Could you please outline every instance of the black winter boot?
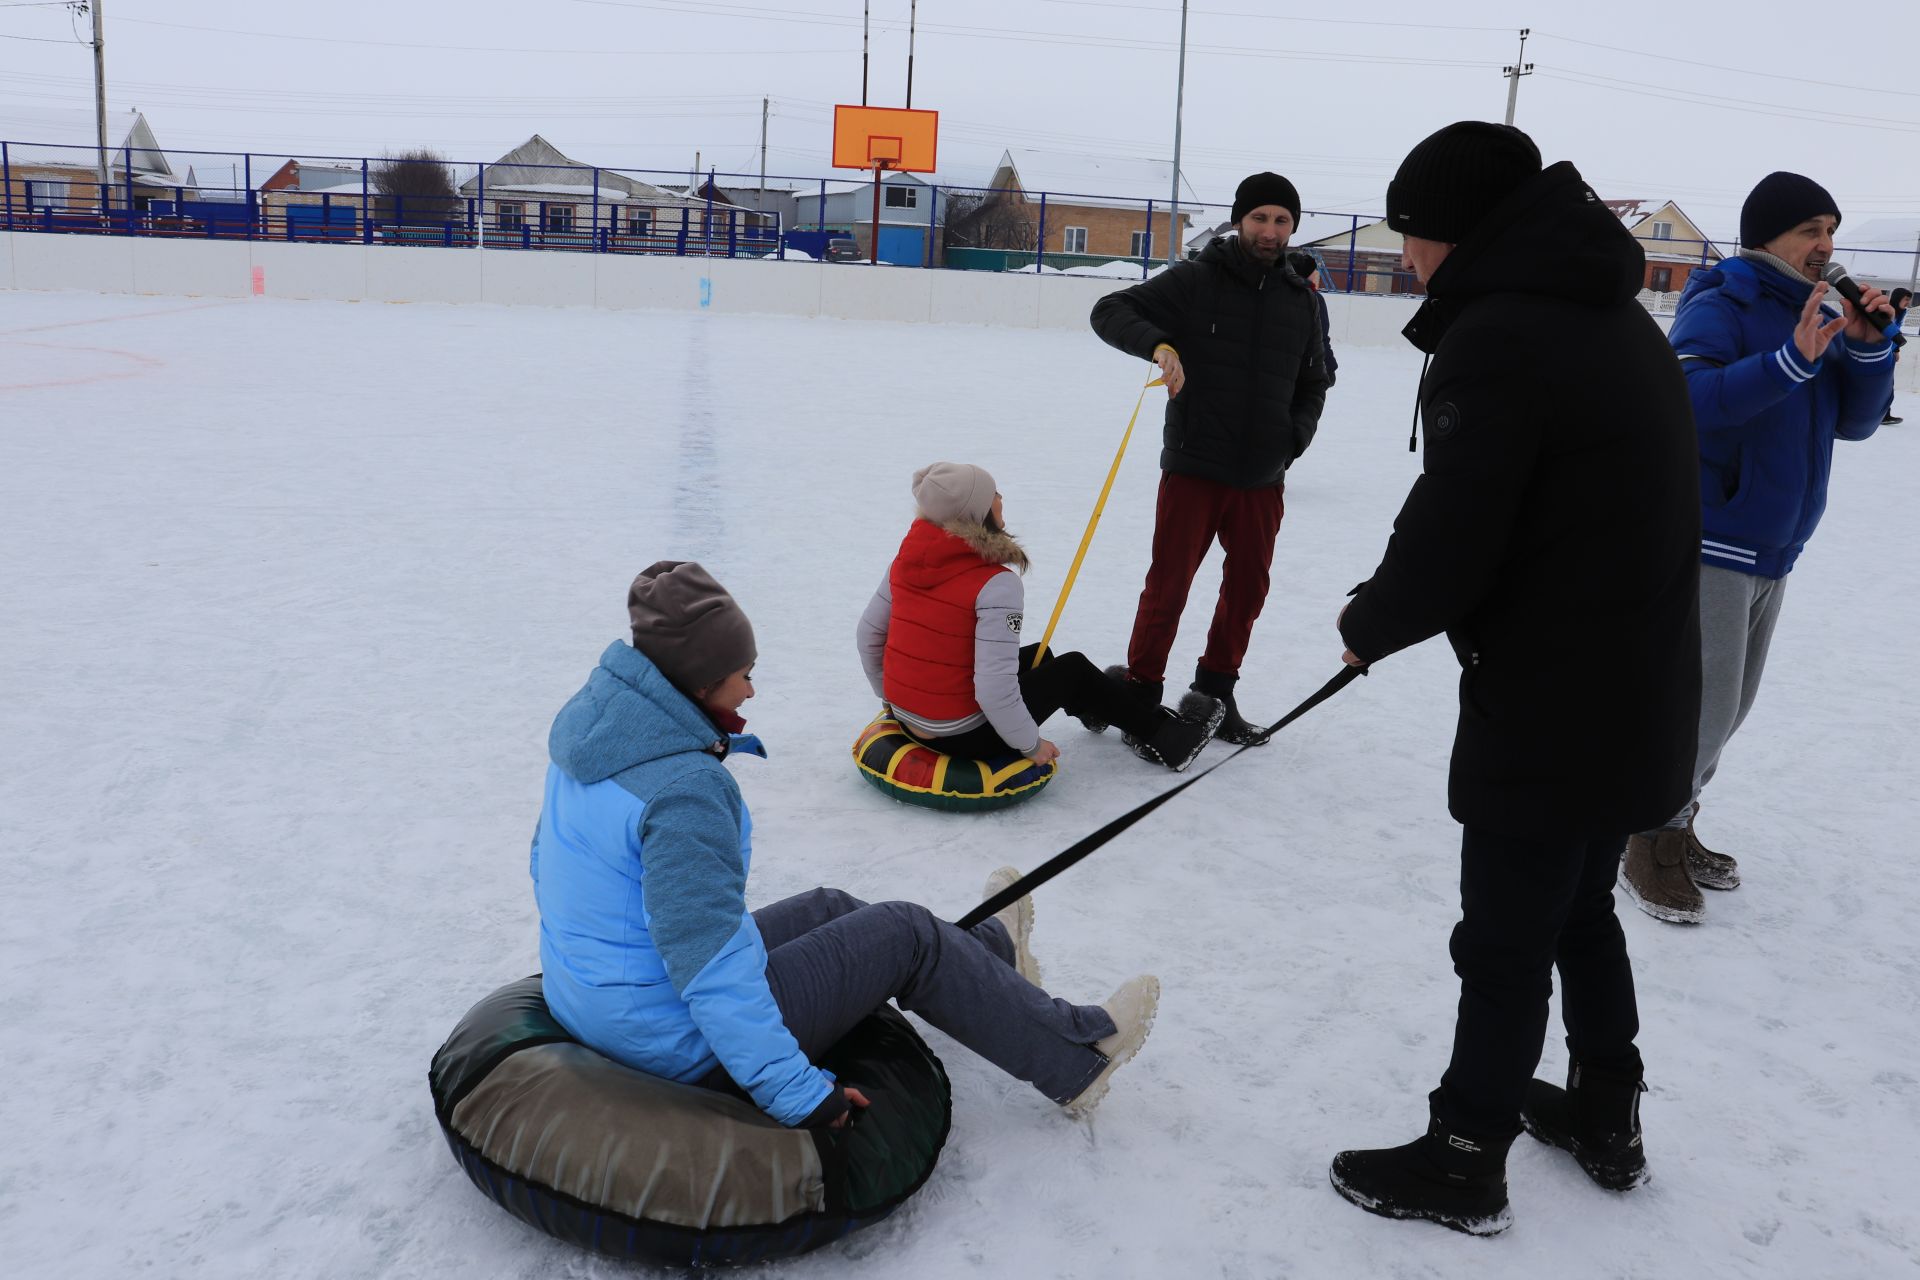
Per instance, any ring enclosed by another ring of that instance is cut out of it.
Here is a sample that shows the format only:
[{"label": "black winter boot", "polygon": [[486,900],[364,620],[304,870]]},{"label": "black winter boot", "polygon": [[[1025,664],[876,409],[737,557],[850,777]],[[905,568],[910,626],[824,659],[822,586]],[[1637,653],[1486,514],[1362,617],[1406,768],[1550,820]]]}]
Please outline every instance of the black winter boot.
[{"label": "black winter boot", "polygon": [[1183,698],[1179,715],[1162,707],[1157,710],[1162,722],[1143,740],[1130,733],[1126,740],[1141,758],[1178,772],[1186,770],[1213,738],[1225,710],[1223,705],[1210,699],[1200,699],[1190,693]]},{"label": "black winter boot", "polygon": [[1642,1142],[1639,1100],[1646,1088],[1640,1075],[1601,1070],[1577,1062],[1570,1063],[1566,1089],[1538,1079],[1531,1081],[1520,1119],[1525,1130],[1537,1139],[1570,1153],[1596,1184],[1611,1191],[1628,1191],[1651,1180]]},{"label": "black winter boot", "polygon": [[1387,1149],[1345,1151],[1336,1156],[1330,1168],[1331,1185],[1349,1202],[1383,1217],[1432,1221],[1470,1235],[1491,1236],[1512,1226],[1505,1176],[1506,1154],[1517,1133],[1499,1137],[1470,1137],[1448,1127],[1436,1116],[1425,1135],[1404,1146]]},{"label": "black winter boot", "polygon": [[[1152,682],[1134,679],[1125,664],[1114,664],[1103,669],[1106,675],[1124,685],[1127,691],[1146,705],[1159,706],[1164,698],[1164,680]],[[1081,722],[1090,732],[1103,733],[1110,725],[1082,718]],[[1136,747],[1140,744],[1130,735],[1125,735],[1127,745]]]},{"label": "black winter boot", "polygon": [[1190,690],[1225,703],[1226,714],[1216,732],[1217,737],[1234,745],[1249,746],[1265,745],[1271,739],[1264,729],[1245,720],[1238,710],[1234,691],[1239,676],[1219,673],[1198,666]]}]

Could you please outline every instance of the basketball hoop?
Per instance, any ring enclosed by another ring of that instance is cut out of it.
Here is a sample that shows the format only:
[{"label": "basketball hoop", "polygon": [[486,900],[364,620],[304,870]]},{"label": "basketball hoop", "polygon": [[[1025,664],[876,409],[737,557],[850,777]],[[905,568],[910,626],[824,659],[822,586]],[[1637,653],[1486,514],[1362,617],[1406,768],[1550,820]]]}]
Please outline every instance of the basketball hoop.
[{"label": "basketball hoop", "polygon": [[938,111],[844,105],[834,107],[833,167],[871,171],[874,179],[871,226],[870,262],[877,265],[879,250],[882,176],[886,172],[929,173],[936,171]]}]

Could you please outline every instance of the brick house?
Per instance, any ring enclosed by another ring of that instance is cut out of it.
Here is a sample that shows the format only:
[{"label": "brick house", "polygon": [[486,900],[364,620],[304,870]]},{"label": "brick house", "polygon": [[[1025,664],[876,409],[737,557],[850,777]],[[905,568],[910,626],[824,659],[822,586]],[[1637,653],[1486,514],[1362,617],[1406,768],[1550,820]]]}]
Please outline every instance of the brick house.
[{"label": "brick house", "polygon": [[[970,219],[993,228],[985,238],[995,241],[968,247],[1041,251],[1073,261],[1090,262],[1167,256],[1173,229],[1169,206],[1173,171],[1169,162],[1058,154],[1026,149],[1006,150],[983,189],[954,188],[952,198],[973,197]],[[1183,206],[1179,230],[1182,241],[1192,223],[1185,209],[1201,202],[1183,183]],[[958,245],[953,218],[949,217],[949,243]]]},{"label": "brick house", "polygon": [[[98,137],[95,113],[83,108],[0,108],[0,139],[6,143],[0,162],[0,207],[17,222],[54,215],[94,215],[101,207],[98,179]],[[107,115],[107,170],[111,194],[109,208],[124,209],[130,191],[134,209],[144,209],[152,199],[166,198],[187,179],[176,173],[141,112],[125,111]]]}]

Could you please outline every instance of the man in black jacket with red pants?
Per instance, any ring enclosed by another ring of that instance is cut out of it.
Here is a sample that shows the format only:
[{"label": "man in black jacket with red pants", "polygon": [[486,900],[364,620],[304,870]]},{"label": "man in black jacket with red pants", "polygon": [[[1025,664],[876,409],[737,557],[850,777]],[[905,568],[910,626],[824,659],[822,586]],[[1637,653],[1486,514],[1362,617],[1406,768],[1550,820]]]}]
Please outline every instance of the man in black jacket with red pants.
[{"label": "man in black jacket with red pants", "polygon": [[1294,185],[1277,174],[1261,172],[1240,183],[1232,212],[1238,234],[1213,241],[1193,262],[1177,264],[1150,281],[1101,298],[1090,315],[1095,332],[1110,345],[1160,365],[1170,396],[1166,412],[1152,558],[1133,627],[1125,674],[1134,692],[1157,704],[1163,697],[1166,665],[1194,575],[1216,537],[1226,552],[1220,596],[1192,688],[1227,706],[1216,736],[1236,743],[1257,745],[1266,738],[1241,716],[1233,693],[1254,625],[1267,596],[1274,545],[1283,514],[1284,472],[1311,444],[1328,385],[1316,299],[1285,259],[1286,244],[1301,212]]},{"label": "man in black jacket with red pants", "polygon": [[[1427,1134],[1400,1148],[1340,1152],[1330,1172],[1339,1193],[1369,1211],[1489,1235],[1509,1225],[1505,1156],[1520,1127],[1571,1153],[1599,1186],[1626,1191],[1647,1177],[1637,1104],[1643,1088],[1633,977],[1611,890],[1626,836],[1675,811],[1689,796],[1701,686],[1698,620],[1698,461],[1688,392],[1674,352],[1637,299],[1644,253],[1568,162],[1544,168],[1532,140],[1512,127],[1467,121],[1441,130],[1414,148],[1387,189],[1388,219],[1430,295],[1406,333],[1433,360],[1421,386],[1425,465],[1404,503],[1382,561],[1339,619],[1348,663],[1369,664],[1444,632],[1463,666],[1449,786],[1449,810],[1461,825],[1461,917],[1450,946],[1461,989],[1451,1063],[1430,1099]],[[1542,1050],[1554,969],[1559,969],[1570,1062],[1567,1088],[1531,1079]]]}]

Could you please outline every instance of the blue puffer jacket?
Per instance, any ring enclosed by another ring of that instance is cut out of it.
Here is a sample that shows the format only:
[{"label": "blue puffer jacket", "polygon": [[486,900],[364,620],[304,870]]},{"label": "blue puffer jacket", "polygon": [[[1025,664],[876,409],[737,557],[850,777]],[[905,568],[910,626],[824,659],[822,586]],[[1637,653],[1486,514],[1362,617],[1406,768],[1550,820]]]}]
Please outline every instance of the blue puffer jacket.
[{"label": "blue puffer jacket", "polygon": [[1799,354],[1791,336],[1813,285],[1765,263],[1735,257],[1689,279],[1669,336],[1686,372],[1700,445],[1704,564],[1771,578],[1786,576],[1825,512],[1834,439],[1863,440],[1875,433],[1892,395],[1894,349],[1891,342],[1852,344],[1842,335],[1811,368]]},{"label": "blue puffer jacket", "polygon": [[694,1081],[721,1064],[762,1110],[789,1126],[801,1124],[833,1092],[833,1076],[811,1064],[787,1028],[766,982],[766,950],[743,899],[751,852],[749,811],[721,758],[730,749],[765,755],[756,738],[724,735],[637,650],[617,640],[552,725],[544,803],[529,862],[540,913],[545,998],[560,1024],[585,1044],[637,1070],[679,1081]]}]

